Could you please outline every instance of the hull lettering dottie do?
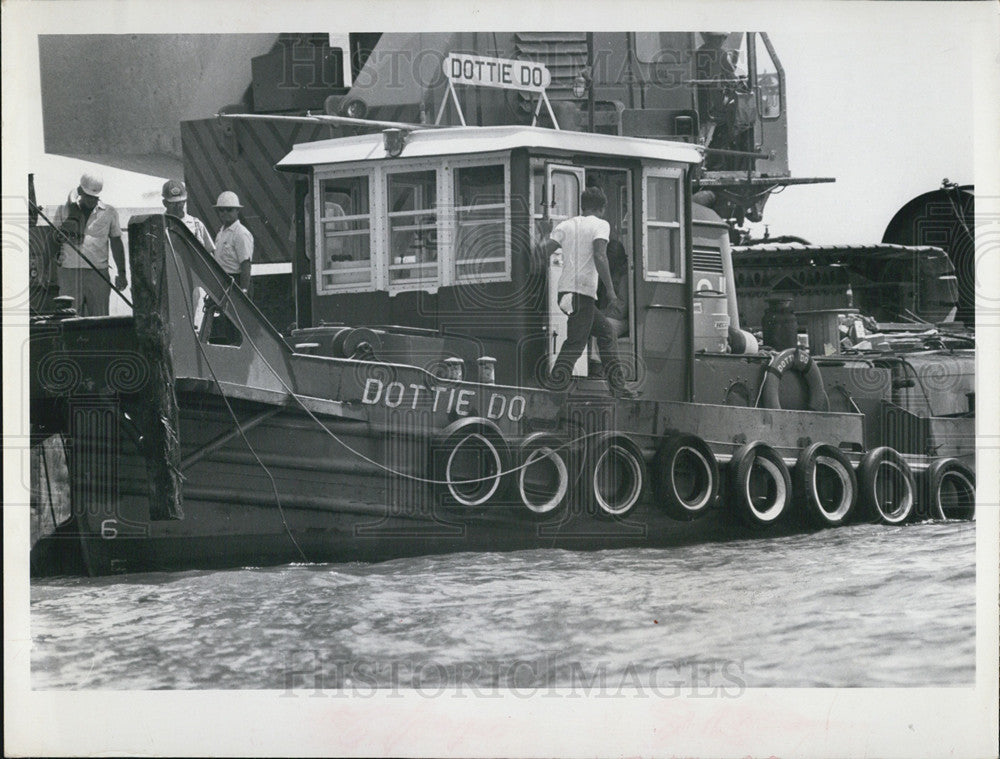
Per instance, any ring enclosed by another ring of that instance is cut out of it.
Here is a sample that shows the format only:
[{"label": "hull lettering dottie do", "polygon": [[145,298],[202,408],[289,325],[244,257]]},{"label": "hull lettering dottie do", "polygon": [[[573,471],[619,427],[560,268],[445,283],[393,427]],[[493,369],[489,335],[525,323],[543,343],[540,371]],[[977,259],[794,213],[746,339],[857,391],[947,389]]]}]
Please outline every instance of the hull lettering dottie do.
[{"label": "hull lettering dottie do", "polygon": [[[441,386],[426,387],[415,383],[406,384],[397,381],[386,383],[376,378],[367,378],[360,402],[365,405],[383,405],[389,408],[416,409],[422,404],[429,407],[432,412],[442,411],[463,416],[470,416],[475,408],[473,402],[477,395],[477,390],[470,388],[461,388]],[[493,391],[485,405],[487,417],[493,420],[507,419],[516,422],[522,418],[526,410],[526,397],[518,394],[508,395]]]}]

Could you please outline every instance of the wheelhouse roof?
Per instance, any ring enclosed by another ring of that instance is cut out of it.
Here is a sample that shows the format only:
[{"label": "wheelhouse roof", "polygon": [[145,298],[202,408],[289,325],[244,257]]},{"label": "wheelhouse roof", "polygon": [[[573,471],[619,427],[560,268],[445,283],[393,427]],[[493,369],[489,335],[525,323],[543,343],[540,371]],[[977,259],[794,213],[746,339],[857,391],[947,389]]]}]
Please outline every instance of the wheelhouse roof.
[{"label": "wheelhouse roof", "polygon": [[[606,156],[652,159],[696,164],[702,161],[702,153],[689,143],[522,126],[498,126],[494,127],[459,127],[416,129],[408,134],[400,158],[419,158],[484,153],[524,148],[546,149]],[[306,167],[348,163],[389,158],[380,132],[369,134],[296,144],[290,153],[277,163],[277,168],[292,171]]]}]

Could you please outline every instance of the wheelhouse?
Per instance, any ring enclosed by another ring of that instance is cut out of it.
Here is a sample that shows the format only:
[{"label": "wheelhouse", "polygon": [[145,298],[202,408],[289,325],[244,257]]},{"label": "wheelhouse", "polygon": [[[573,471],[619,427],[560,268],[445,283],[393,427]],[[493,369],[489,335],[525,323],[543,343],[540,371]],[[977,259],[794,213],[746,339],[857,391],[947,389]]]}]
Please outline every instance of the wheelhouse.
[{"label": "wheelhouse", "polygon": [[[426,336],[425,365],[456,356],[472,367],[481,355],[497,358],[496,381],[506,384],[535,385],[560,348],[566,328],[554,288],[562,265],[559,255],[543,262],[534,251],[553,225],[578,213],[580,193],[588,186],[599,186],[607,195],[612,247],[624,255],[616,272],[628,307],[620,318],[620,349],[634,380],[643,379],[659,398],[686,399],[690,394],[692,272],[690,175],[702,154],[689,144],[527,127],[478,127],[386,132],[296,145],[277,167],[303,174],[297,193],[295,272],[298,328],[358,324],[410,334],[410,348]],[[577,377],[598,376],[597,357],[588,350],[575,367]]]}]

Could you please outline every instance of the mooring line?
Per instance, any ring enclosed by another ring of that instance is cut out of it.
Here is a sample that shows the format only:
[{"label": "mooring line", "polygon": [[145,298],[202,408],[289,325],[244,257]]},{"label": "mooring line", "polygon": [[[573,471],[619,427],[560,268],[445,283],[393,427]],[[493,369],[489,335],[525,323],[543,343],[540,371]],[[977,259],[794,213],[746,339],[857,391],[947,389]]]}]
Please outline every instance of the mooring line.
[{"label": "mooring line", "polygon": [[[309,560],[293,534],[286,519],[274,478],[269,469],[260,458],[246,436],[224,392],[220,393],[224,403],[235,425],[239,435],[246,445],[251,454],[268,477],[281,520],[286,533],[295,547],[299,555],[304,562],[309,563]],[[194,326],[194,312],[187,292],[181,288],[185,302],[191,316],[189,326],[216,385],[221,389],[221,385],[201,342]],[[178,282],[182,281],[181,271],[170,235],[170,230],[165,226],[165,235],[172,252],[172,258],[178,277]]]},{"label": "mooring line", "polygon": [[[284,380],[278,371],[273,367],[250,335],[237,311],[233,308],[234,315],[244,335],[256,354],[271,372],[288,395],[295,400],[302,410],[330,437],[347,451],[362,460],[390,474],[424,484],[437,485],[447,485],[449,481],[423,477],[395,469],[366,455],[348,444],[323,424],[305,404],[303,400]],[[462,479],[455,483],[461,485],[489,481],[527,468],[531,464],[527,462],[501,471],[493,475],[477,478]],[[579,436],[557,446],[550,448],[554,453],[592,437],[605,435],[608,431],[593,431]],[[180,268],[176,260],[177,253],[168,233],[167,237],[174,259],[175,268]],[[223,287],[227,299],[231,302],[230,293],[231,284]],[[211,371],[211,364],[199,341],[200,349]],[[213,378],[221,391],[222,387],[213,370]],[[193,331],[193,314],[191,327]]]}]

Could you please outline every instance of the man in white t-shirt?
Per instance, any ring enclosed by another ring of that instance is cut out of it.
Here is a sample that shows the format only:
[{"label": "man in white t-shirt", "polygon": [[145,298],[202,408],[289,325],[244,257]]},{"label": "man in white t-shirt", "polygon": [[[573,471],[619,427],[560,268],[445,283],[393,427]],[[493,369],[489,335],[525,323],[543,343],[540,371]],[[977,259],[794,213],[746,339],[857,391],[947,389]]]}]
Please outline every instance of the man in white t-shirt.
[{"label": "man in white t-shirt", "polygon": [[619,302],[610,273],[606,250],[611,228],[604,218],[606,198],[602,190],[592,186],[581,194],[581,215],[563,221],[552,230],[542,249],[546,257],[561,248],[563,252],[563,269],[558,284],[559,307],[568,315],[567,335],[550,373],[549,382],[555,388],[567,388],[572,376],[572,368],[581,355],[591,335],[597,339],[598,349],[606,368],[606,377],[613,394],[620,397],[633,397],[633,393],[625,387],[623,370],[618,357],[614,330],[607,318],[596,306],[598,281],[603,283],[611,307]]}]

